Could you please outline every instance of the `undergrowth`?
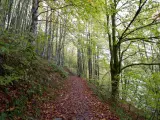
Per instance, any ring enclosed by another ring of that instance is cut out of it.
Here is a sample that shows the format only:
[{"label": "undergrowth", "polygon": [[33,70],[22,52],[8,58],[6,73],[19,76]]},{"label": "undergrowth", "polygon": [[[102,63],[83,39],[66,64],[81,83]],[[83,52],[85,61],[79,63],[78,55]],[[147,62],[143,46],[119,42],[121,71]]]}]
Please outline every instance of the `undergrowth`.
[{"label": "undergrowth", "polygon": [[[59,67],[53,63],[49,64],[47,61],[42,59],[38,56],[36,54],[35,50],[33,46],[29,41],[29,39],[33,39],[34,38],[29,38],[28,35],[11,34],[7,32],[4,32],[0,37],[0,107],[0,120],[11,119],[17,119],[21,118],[26,119],[26,118],[25,114],[28,108],[28,102],[33,100],[31,99],[36,98],[36,99],[41,98],[36,96],[42,96],[47,89],[48,88],[55,88],[58,86],[54,86],[54,78],[58,76],[54,76],[55,73],[60,74],[58,79],[60,80],[65,78],[67,77],[67,73],[60,67]],[[35,111],[37,117],[38,116],[39,110],[34,107]],[[34,103],[31,105],[35,105]]]},{"label": "undergrowth", "polygon": [[117,103],[112,102],[111,99],[111,94],[110,89],[106,87],[107,85],[102,84],[97,80],[88,80],[88,84],[90,88],[91,88],[95,95],[97,95],[100,99],[101,101],[109,103],[111,111],[112,111],[118,115],[121,120],[132,120],[132,117],[125,112],[127,111],[124,111],[124,109],[118,106]]}]

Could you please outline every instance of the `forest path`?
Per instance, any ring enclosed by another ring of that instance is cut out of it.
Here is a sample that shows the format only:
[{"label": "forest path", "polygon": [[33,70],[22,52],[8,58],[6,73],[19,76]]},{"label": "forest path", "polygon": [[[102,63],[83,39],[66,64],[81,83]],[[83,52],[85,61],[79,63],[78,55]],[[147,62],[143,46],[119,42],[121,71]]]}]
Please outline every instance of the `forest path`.
[{"label": "forest path", "polygon": [[42,111],[41,115],[43,120],[55,120],[53,119],[56,118],[62,118],[60,119],[55,119],[56,120],[99,120],[118,120],[118,118],[114,115],[113,115],[109,109],[109,106],[106,104],[101,102],[93,93],[89,88],[87,85],[86,81],[76,76],[70,76],[68,80],[66,81],[64,91],[56,100],[52,103],[45,104],[44,108],[45,112],[44,114]]}]

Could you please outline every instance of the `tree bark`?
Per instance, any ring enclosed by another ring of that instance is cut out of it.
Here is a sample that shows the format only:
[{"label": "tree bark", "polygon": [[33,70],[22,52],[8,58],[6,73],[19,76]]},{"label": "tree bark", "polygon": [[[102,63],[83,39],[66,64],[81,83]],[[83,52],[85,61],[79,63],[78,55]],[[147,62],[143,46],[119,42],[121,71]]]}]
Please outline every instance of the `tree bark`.
[{"label": "tree bark", "polygon": [[32,17],[31,30],[30,31],[36,36],[37,35],[37,31],[38,19],[38,12],[39,4],[39,0],[33,0],[32,3]]},{"label": "tree bark", "polygon": [[[116,38],[116,13],[114,13],[116,12],[112,13],[111,17],[112,27],[112,34],[108,33],[110,48],[111,57],[110,62],[110,68],[111,78],[112,94],[111,92],[112,99],[113,101],[117,101],[117,100],[119,97],[119,86],[120,76],[119,78],[120,74],[119,68],[120,66],[118,57],[118,53],[119,51],[118,46]],[[116,0],[114,0],[112,4],[112,9],[115,10],[116,10]],[[109,24],[109,17],[107,17],[107,21]]]},{"label": "tree bark", "polygon": [[93,75],[92,74],[92,47],[91,49],[92,44],[90,36],[90,33],[88,33],[88,69],[89,75],[89,79],[92,79]]},{"label": "tree bark", "polygon": [[50,16],[49,30],[48,44],[47,51],[47,58],[49,62],[52,58],[51,59],[52,55],[51,51],[52,47],[51,49],[52,45],[51,47],[52,34],[53,31],[51,30],[53,29],[52,26],[52,21],[51,23],[52,17],[52,12]]}]

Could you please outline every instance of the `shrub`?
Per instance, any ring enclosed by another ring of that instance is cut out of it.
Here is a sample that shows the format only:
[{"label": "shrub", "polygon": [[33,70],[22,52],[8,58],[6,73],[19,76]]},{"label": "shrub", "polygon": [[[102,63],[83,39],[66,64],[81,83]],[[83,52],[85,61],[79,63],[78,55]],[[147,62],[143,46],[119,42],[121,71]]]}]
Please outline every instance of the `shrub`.
[{"label": "shrub", "polygon": [[60,73],[60,75],[64,78],[66,78],[68,75],[66,71],[63,71],[65,70],[61,67],[54,64],[49,65],[53,68],[54,72],[56,72]]}]

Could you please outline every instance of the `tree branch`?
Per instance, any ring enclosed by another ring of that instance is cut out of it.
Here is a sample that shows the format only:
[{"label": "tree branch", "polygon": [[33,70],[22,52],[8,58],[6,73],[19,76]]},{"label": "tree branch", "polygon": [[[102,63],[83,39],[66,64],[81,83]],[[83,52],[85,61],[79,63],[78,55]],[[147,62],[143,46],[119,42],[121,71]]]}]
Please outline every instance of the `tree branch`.
[{"label": "tree branch", "polygon": [[128,41],[132,41],[133,39],[133,41],[137,40],[141,40],[145,42],[155,43],[160,44],[160,42],[156,41],[158,42],[149,40],[150,39],[160,39],[160,36],[153,36],[155,37],[142,38],[142,37],[128,38],[124,39],[121,43]]},{"label": "tree branch", "polygon": [[121,68],[121,72],[122,71],[127,68],[129,67],[142,65],[148,65],[146,66],[151,65],[160,65],[160,63],[132,63],[134,64],[127,65]]},{"label": "tree branch", "polygon": [[123,61],[127,59],[132,56],[136,55],[138,52],[134,52],[133,54],[129,55],[123,59],[121,60]]},{"label": "tree branch", "polygon": [[[119,39],[121,39],[119,40],[123,39],[123,37],[127,31],[129,29],[131,25],[135,20],[140,13],[143,7],[147,1],[148,0],[145,0],[141,6],[140,5],[134,16],[130,22],[127,27],[124,31]],[[140,1],[141,3],[141,0]]]},{"label": "tree branch", "polygon": [[136,31],[144,28],[147,27],[155,25],[160,24],[160,22],[156,22],[152,21],[152,22],[148,24],[137,28],[131,31],[126,34],[124,34],[126,35],[122,37],[124,38],[130,34]]},{"label": "tree branch", "polygon": [[50,21],[46,20],[36,20],[38,21],[47,22],[45,21],[52,22],[54,21],[52,20],[48,20]]},{"label": "tree branch", "polygon": [[132,43],[131,41],[126,48],[126,49],[121,52],[120,61],[121,64],[122,60],[124,54],[128,49]]},{"label": "tree branch", "polygon": [[74,5],[72,4],[67,4],[69,5],[62,6],[58,8],[52,8],[48,10],[41,12],[37,15],[37,17],[44,13],[48,12],[54,10],[52,11],[64,8],[70,6]]}]

